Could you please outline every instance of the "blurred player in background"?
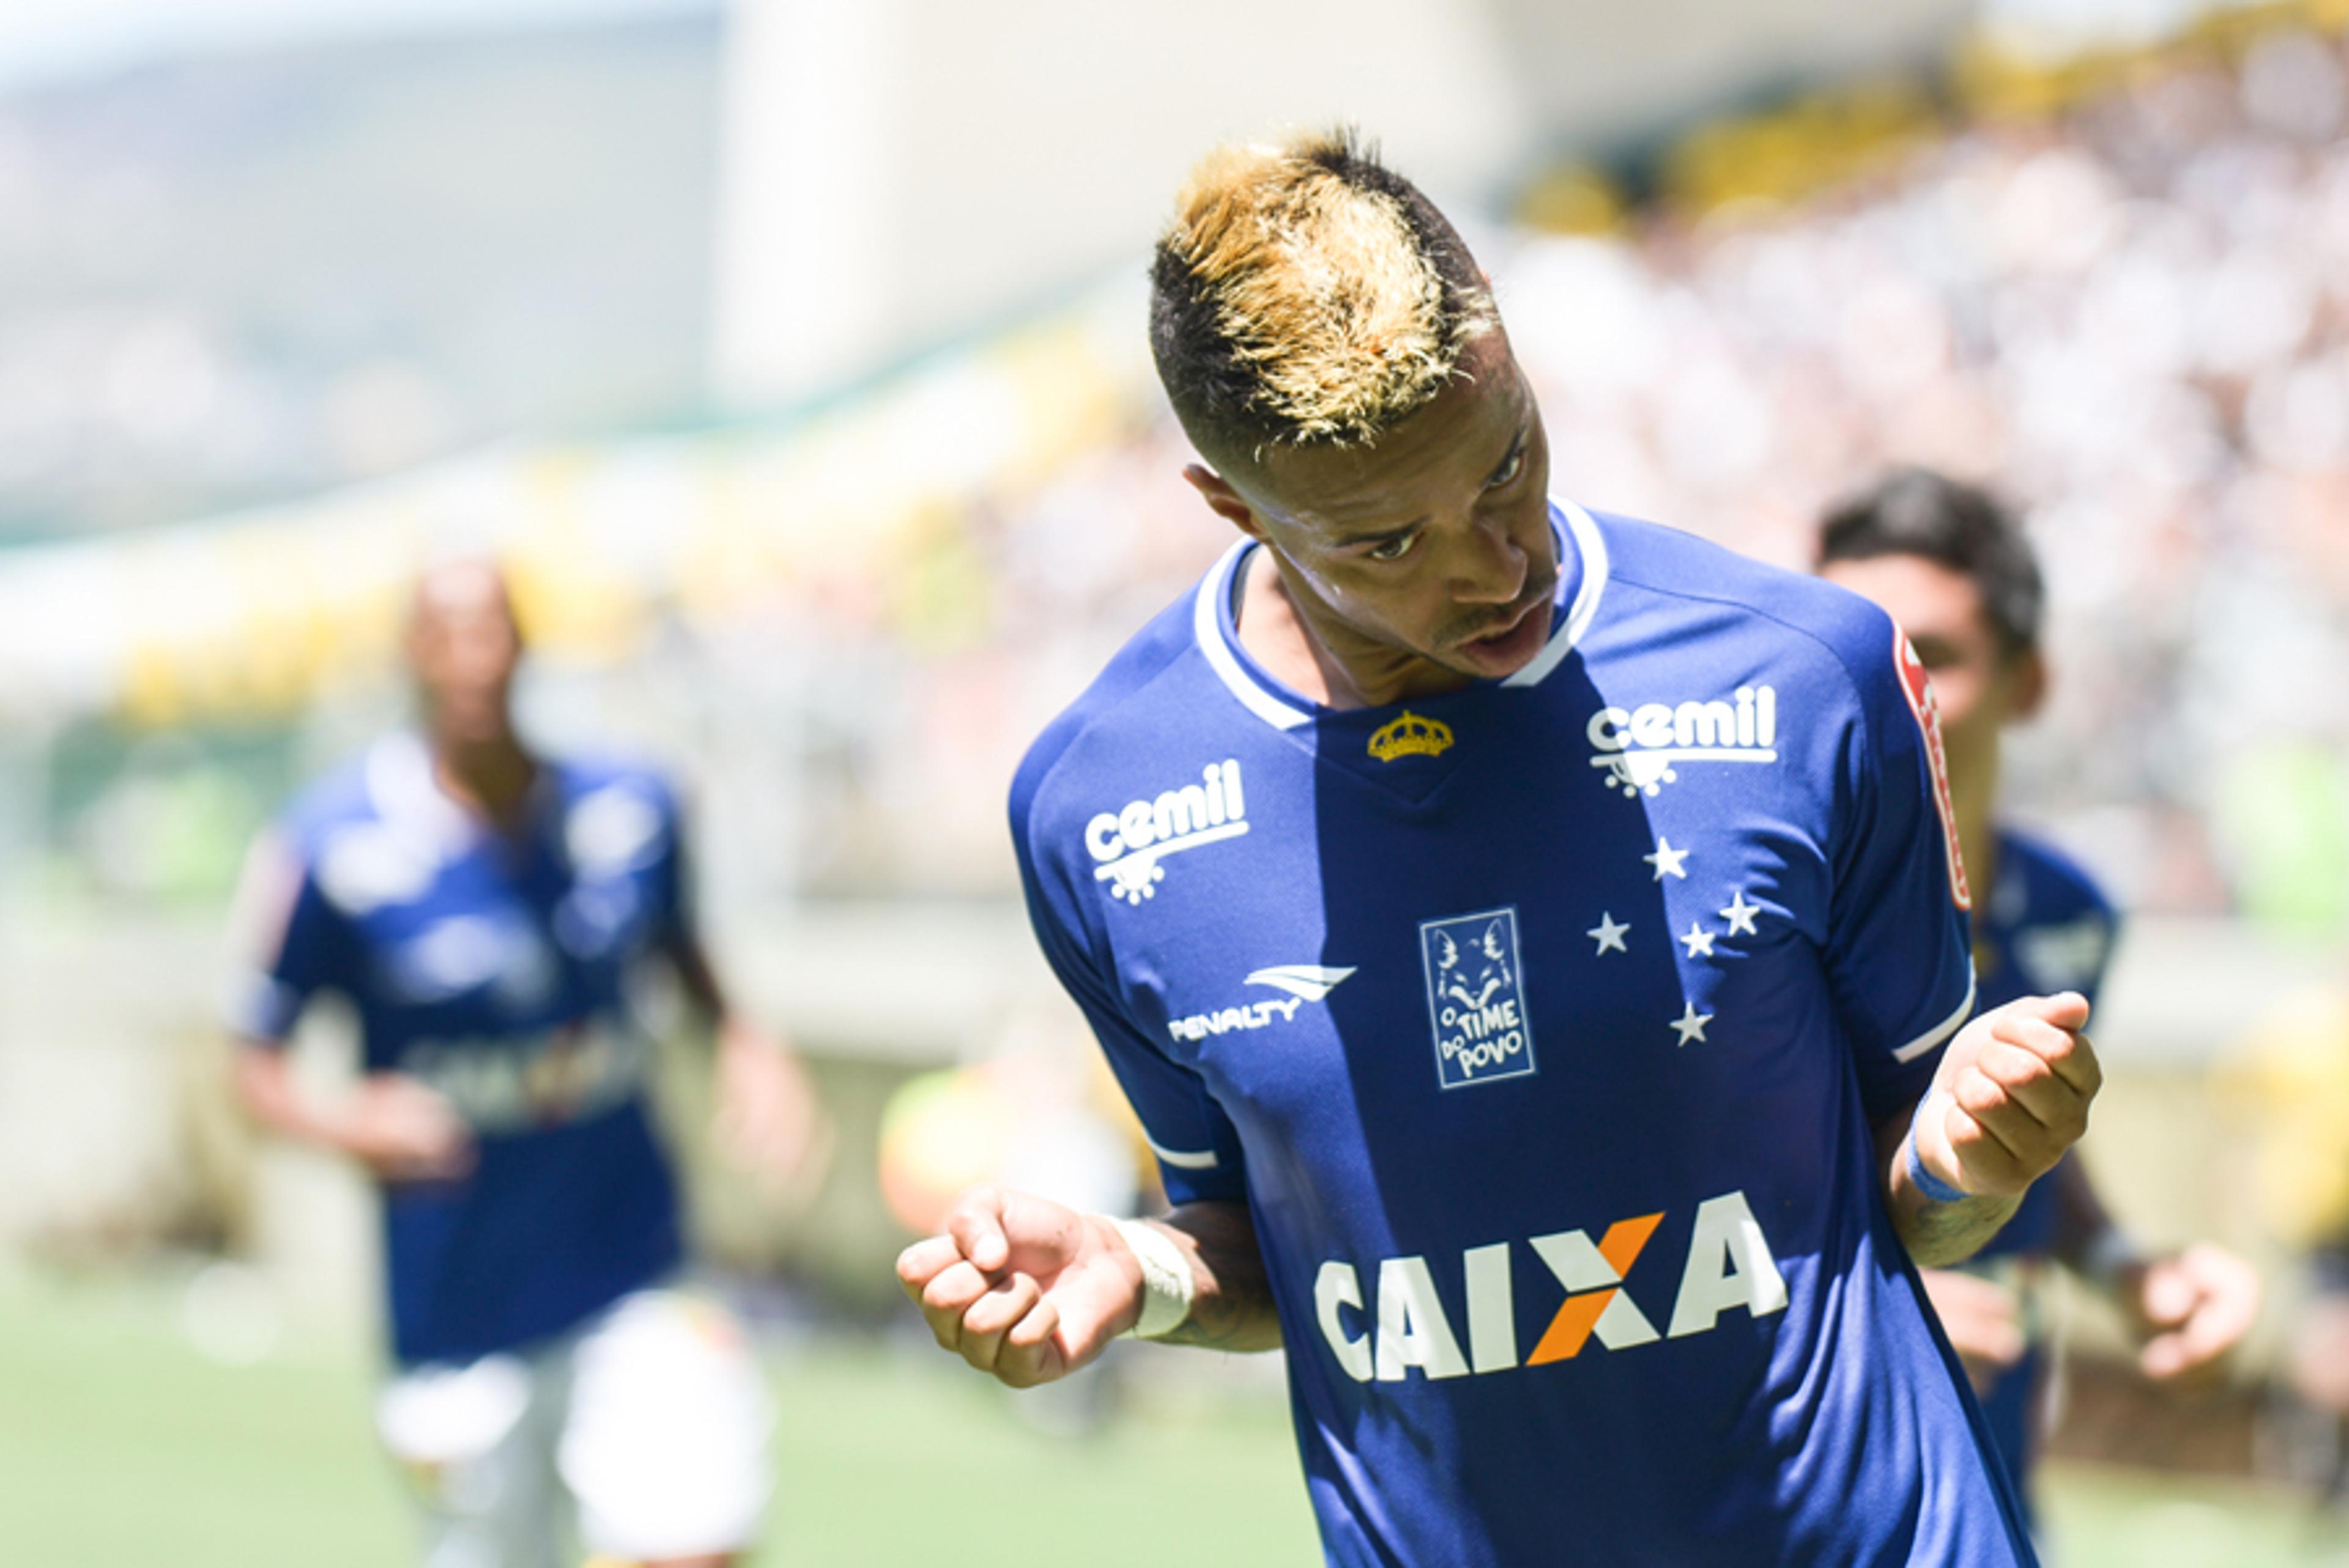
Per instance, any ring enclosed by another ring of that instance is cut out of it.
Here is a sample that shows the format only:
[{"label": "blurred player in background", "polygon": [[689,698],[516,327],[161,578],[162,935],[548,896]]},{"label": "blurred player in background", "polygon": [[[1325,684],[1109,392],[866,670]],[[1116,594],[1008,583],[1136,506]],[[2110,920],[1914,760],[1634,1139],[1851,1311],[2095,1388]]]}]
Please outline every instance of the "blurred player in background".
[{"label": "blurred player in background", "polygon": [[2098,1080],[2079,996],[2027,1000],[1973,1022],[1963,882],[1923,677],[1875,606],[1669,531],[1549,501],[1547,436],[1484,277],[1456,232],[1420,191],[1343,134],[1219,150],[1195,172],[1154,264],[1153,347],[1170,398],[1201,459],[1189,480],[1243,536],[1196,589],[1139,634],[1031,750],[1013,789],[1013,831],[1040,943],[1101,1040],[1154,1147],[1173,1212],[1126,1223],[1011,1191],[976,1191],[898,1269],[941,1344],[1010,1385],[1047,1382],[1087,1363],[1121,1332],[1235,1350],[1285,1346],[1301,1457],[1329,1562],[1355,1565],[1894,1563],[1981,1568],[2033,1561],[2015,1501],[1903,1254],[1950,1264],[1989,1238],[2080,1131]]},{"label": "blurred player in background", "polygon": [[[1906,631],[1933,681],[1962,857],[1975,897],[1972,935],[1982,1007],[1993,1007],[2026,995],[2063,989],[2095,999],[2114,946],[2118,917],[2093,879],[2057,849],[1996,819],[2002,729],[2037,711],[2049,680],[2040,642],[2045,594],[2034,553],[2015,520],[1986,493],[1930,472],[1909,469],[1834,511],[1819,540],[1820,574],[1876,602]],[[1971,1376],[2001,1451],[2020,1485],[2029,1477],[2044,1386],[2045,1327],[2037,1276],[2050,1260],[2062,1263],[2113,1297],[2143,1342],[2138,1364],[2148,1377],[2169,1383],[2210,1369],[2251,1327],[2261,1292],[2251,1266],[2214,1244],[2159,1254],[2142,1251],[2100,1202],[2080,1158],[2073,1157],[2032,1188],[2006,1226],[1962,1270],[1925,1270],[1925,1283],[1946,1331]]]},{"label": "blurred player in background", "polygon": [[[235,1016],[243,1101],[263,1126],[357,1160],[380,1183],[394,1375],[379,1399],[381,1434],[422,1498],[430,1568],[559,1568],[573,1532],[598,1557],[635,1564],[723,1564],[755,1541],[768,1491],[768,1409],[759,1371],[736,1325],[715,1306],[671,1288],[682,1262],[678,1193],[648,1105],[649,1043],[631,1011],[631,988],[647,959],[666,959],[688,999],[717,1026],[720,1146],[771,1175],[806,1158],[820,1119],[802,1068],[781,1041],[730,1009],[695,929],[678,804],[666,780],[637,767],[535,755],[514,731],[509,691],[523,649],[505,582],[487,562],[460,562],[429,572],[416,591],[405,647],[419,696],[421,733],[396,733],[302,796],[255,850],[243,902],[254,939]],[[333,1098],[297,1079],[285,1048],[309,998],[326,990],[347,997],[360,1022],[366,1077],[354,1092]]]}]

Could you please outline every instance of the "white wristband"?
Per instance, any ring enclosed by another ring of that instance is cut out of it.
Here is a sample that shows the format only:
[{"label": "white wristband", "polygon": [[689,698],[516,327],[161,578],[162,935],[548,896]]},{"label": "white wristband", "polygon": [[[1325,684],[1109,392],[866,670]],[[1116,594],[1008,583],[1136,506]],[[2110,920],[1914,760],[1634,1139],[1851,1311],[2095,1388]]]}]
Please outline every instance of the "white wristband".
[{"label": "white wristband", "polygon": [[1137,1221],[1112,1220],[1137,1259],[1143,1274],[1143,1295],[1140,1317],[1129,1333],[1138,1338],[1156,1338],[1173,1331],[1188,1317],[1197,1284],[1188,1260],[1173,1239],[1154,1226]]}]

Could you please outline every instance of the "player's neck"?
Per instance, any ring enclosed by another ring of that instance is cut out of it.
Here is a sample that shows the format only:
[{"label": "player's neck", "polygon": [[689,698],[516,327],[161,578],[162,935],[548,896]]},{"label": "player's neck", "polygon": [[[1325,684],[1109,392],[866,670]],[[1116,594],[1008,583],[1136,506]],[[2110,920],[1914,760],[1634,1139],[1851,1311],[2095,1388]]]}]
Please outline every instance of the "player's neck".
[{"label": "player's neck", "polygon": [[1951,779],[1951,810],[1969,884],[1978,905],[1988,898],[1998,873],[1998,849],[1995,816],[1997,769],[1994,765],[1982,770],[1954,769]]},{"label": "player's neck", "polygon": [[523,818],[530,792],[538,777],[538,764],[511,731],[497,738],[472,742],[455,742],[436,738],[433,748],[435,776],[441,788],[460,803],[472,809],[502,830],[512,830]]},{"label": "player's neck", "polygon": [[1409,652],[1371,641],[1340,620],[1309,591],[1293,584],[1272,550],[1258,548],[1247,559],[1236,615],[1242,647],[1273,677],[1319,706],[1341,710],[1381,706],[1454,690],[1471,683],[1469,677]]},{"label": "player's neck", "polygon": [[1993,821],[1986,810],[1971,823],[1963,817],[1960,817],[1960,841],[1971,891],[1978,907],[1994,887],[1999,871],[1997,837]]}]

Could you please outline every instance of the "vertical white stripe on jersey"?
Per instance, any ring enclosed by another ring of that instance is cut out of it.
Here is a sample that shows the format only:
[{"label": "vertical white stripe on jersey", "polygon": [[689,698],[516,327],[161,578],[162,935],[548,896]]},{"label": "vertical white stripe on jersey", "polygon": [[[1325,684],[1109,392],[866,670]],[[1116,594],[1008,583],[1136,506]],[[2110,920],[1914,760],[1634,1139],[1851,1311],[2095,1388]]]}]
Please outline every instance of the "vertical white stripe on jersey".
[{"label": "vertical white stripe on jersey", "polygon": [[1597,613],[1609,575],[1609,562],[1605,544],[1593,520],[1576,503],[1553,501],[1554,511],[1565,517],[1567,540],[1580,557],[1581,575],[1575,600],[1542,652],[1525,666],[1500,683],[1515,688],[1538,685],[1561,663],[1588,628]]}]

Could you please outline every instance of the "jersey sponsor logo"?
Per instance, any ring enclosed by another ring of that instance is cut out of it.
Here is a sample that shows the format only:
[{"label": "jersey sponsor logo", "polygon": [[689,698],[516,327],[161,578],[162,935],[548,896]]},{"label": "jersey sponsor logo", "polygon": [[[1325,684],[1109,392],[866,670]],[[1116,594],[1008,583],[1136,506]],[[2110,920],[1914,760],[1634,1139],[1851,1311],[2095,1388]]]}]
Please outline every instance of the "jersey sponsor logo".
[{"label": "jersey sponsor logo", "polygon": [[340,827],[326,837],[316,859],[316,876],[323,892],[340,911],[357,919],[384,907],[415,903],[429,892],[443,866],[433,842],[420,834],[386,824],[365,820]]},{"label": "jersey sponsor logo", "polygon": [[[1358,1383],[1404,1381],[1414,1368],[1430,1380],[1503,1373],[1574,1360],[1593,1345],[1616,1353],[1713,1331],[1724,1313],[1742,1310],[1756,1320],[1784,1311],[1789,1300],[1785,1280],[1743,1191],[1733,1191],[1699,1203],[1664,1328],[1633,1297],[1628,1279],[1666,1216],[1662,1212],[1617,1221],[1596,1241],[1581,1228],[1468,1249],[1443,1279],[1424,1254],[1382,1259],[1374,1269],[1375,1304],[1365,1298],[1362,1272],[1347,1260],[1326,1260],[1315,1277],[1315,1310],[1325,1345],[1344,1373]],[[1521,1344],[1517,1314],[1521,1299],[1553,1314],[1529,1352]],[[1641,1287],[1652,1306],[1663,1300],[1658,1281]],[[1520,1267],[1529,1252],[1539,1270]],[[1446,1298],[1465,1309],[1457,1318]]]},{"label": "jersey sponsor logo", "polygon": [[1904,633],[1896,624],[1894,658],[1907,700],[1922,733],[1930,767],[1936,807],[1944,835],[1946,856],[1952,900],[1960,910],[1971,911],[1972,902],[1958,830],[1936,698],[1926,668]]},{"label": "jersey sponsor logo", "polygon": [[1451,1088],[1530,1075],[1537,1070],[1533,1033],[1523,989],[1516,910],[1512,907],[1421,923],[1419,931],[1440,1086]]},{"label": "jersey sponsor logo", "polygon": [[1166,873],[1161,861],[1169,855],[1242,835],[1248,831],[1239,764],[1234,758],[1206,766],[1198,783],[1186,783],[1149,799],[1133,799],[1115,812],[1104,811],[1091,819],[1084,829],[1084,844],[1096,863],[1095,879],[1107,884],[1111,894],[1134,906],[1153,895]]},{"label": "jersey sponsor logo", "polygon": [[512,1013],[523,1013],[544,1006],[563,979],[559,963],[533,923],[512,912],[494,911],[483,913],[461,913],[437,920],[413,937],[388,948],[381,962],[386,987],[401,1002],[421,1006],[443,1003],[481,990]]},{"label": "jersey sponsor logo", "polygon": [[657,803],[638,789],[615,784],[584,796],[570,808],[564,825],[564,843],[574,865],[586,877],[603,879],[618,877],[650,866],[662,847],[666,825]]},{"label": "jersey sponsor logo", "polygon": [[1609,707],[1591,717],[1586,733],[1594,751],[1590,766],[1606,771],[1609,784],[1630,797],[1659,795],[1662,785],[1679,780],[1678,765],[1690,762],[1776,763],[1777,696],[1774,686],[1738,686],[1733,699],[1687,700],[1678,704],[1649,703],[1631,708]]},{"label": "jersey sponsor logo", "polygon": [[1246,977],[1246,984],[1267,986],[1288,993],[1286,997],[1257,1000],[1207,1013],[1169,1019],[1167,1026],[1170,1037],[1176,1041],[1195,1041],[1234,1031],[1259,1029],[1276,1022],[1292,1022],[1303,1004],[1322,1002],[1336,986],[1356,972],[1354,968],[1311,965],[1278,965],[1255,971]]},{"label": "jersey sponsor logo", "polygon": [[475,1131],[492,1134],[518,1132],[575,1121],[616,1107],[636,1094],[646,1074],[647,1056],[642,1040],[631,1031],[583,1023],[515,1037],[416,1040],[401,1052],[399,1069],[438,1091]]},{"label": "jersey sponsor logo", "polygon": [[1441,721],[1423,717],[1407,710],[1372,734],[1368,744],[1369,755],[1387,764],[1407,756],[1439,756],[1455,744],[1451,728]]}]

